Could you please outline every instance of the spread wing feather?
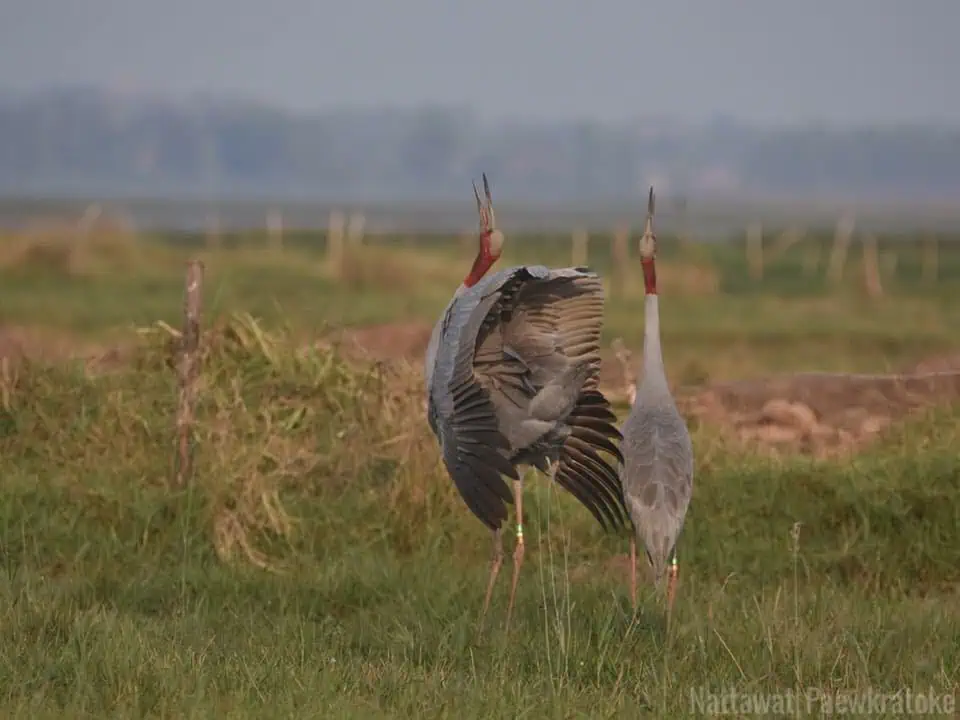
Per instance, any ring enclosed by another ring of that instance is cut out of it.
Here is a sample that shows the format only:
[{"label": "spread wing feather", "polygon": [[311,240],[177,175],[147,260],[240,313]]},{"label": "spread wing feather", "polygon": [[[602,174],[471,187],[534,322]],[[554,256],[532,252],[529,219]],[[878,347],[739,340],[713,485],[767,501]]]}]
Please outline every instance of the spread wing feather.
[{"label": "spread wing feather", "polygon": [[[491,529],[498,529],[507,518],[506,506],[514,501],[503,476],[518,479],[517,464],[525,461],[543,470],[554,460],[555,481],[580,501],[604,528],[625,524],[627,515],[617,471],[601,452],[620,460],[620,434],[614,426],[616,417],[598,387],[600,361],[599,347],[604,299],[601,278],[585,268],[554,270],[532,265],[499,272],[455,299],[449,306],[428,357],[437,359],[437,368],[431,368],[430,403],[431,423],[440,437],[445,465],[470,510]],[[536,416],[529,411],[538,394],[551,400],[540,404]],[[568,389],[569,401],[564,400],[564,380],[579,385]],[[550,412],[562,413],[551,419]]]}]

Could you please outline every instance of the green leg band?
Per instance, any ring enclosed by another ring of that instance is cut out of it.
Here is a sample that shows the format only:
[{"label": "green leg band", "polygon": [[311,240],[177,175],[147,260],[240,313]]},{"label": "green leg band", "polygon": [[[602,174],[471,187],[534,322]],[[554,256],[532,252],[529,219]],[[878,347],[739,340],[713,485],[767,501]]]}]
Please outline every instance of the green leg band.
[{"label": "green leg band", "polygon": [[518,523],[517,526],[516,530],[516,534],[518,539],[522,539],[523,537],[523,525]]}]

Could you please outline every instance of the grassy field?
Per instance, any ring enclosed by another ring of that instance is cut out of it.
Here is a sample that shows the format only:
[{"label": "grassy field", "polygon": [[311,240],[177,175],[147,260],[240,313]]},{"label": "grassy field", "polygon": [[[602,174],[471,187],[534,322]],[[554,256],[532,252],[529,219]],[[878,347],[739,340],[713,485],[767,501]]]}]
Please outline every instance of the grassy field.
[{"label": "grassy field", "polygon": [[[571,498],[532,480],[525,499],[528,551],[513,632],[502,632],[508,581],[503,577],[483,636],[475,632],[490,551],[488,534],[464,507],[442,469],[425,419],[419,367],[350,365],[332,349],[306,348],[303,341],[330,326],[435,318],[470,261],[457,241],[383,240],[356,253],[338,282],[324,271],[322,238],[288,235],[284,252],[265,250],[262,237],[226,238],[221,249],[200,251],[207,265],[205,345],[193,484],[171,489],[175,392],[168,334],[153,323],[179,324],[183,261],[197,250],[194,237],[95,242],[83,253],[55,244],[40,249],[8,239],[0,260],[0,323],[79,343],[129,346],[124,362],[102,373],[72,362],[6,362],[0,379],[0,559],[1,705],[4,717],[679,717],[698,714],[705,693],[924,692],[955,698],[960,691],[960,408],[932,408],[896,426],[866,452],[841,462],[755,455],[724,441],[713,427],[694,428],[698,483],[680,548],[682,578],[675,616],[668,629],[651,588],[636,615],[629,610],[625,537],[606,536]],[[879,301],[863,295],[854,252],[843,288],[831,289],[804,264],[811,241],[780,258],[760,281],[749,280],[741,245],[683,248],[661,237],[663,292],[664,341],[669,373],[687,384],[803,369],[882,371],[957,347],[960,252],[941,245],[938,285],[922,284],[918,249],[903,240],[882,239],[899,258]],[[642,300],[635,287],[610,300],[607,333],[640,350]],[[569,239],[545,238],[512,242],[506,262],[569,263]],[[610,255],[598,242],[590,263],[612,276]]]}]

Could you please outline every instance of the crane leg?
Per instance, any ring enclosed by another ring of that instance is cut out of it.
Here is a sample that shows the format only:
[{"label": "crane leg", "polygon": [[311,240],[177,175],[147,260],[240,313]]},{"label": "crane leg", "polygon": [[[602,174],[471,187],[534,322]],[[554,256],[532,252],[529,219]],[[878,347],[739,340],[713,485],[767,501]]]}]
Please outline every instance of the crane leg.
[{"label": "crane leg", "polygon": [[637,608],[637,582],[636,549],[636,537],[632,535],[630,542],[630,590],[632,607],[635,612]]},{"label": "crane leg", "polygon": [[511,589],[506,621],[506,628],[509,630],[519,577],[524,558],[524,542],[522,520],[523,516],[522,509],[522,481],[514,481],[514,493],[516,506],[517,540],[513,558],[514,562]]},{"label": "crane leg", "polygon": [[493,531],[493,553],[489,578],[483,606],[480,618],[479,627],[482,629],[486,615],[491,599],[494,586],[503,562],[504,553],[502,543],[501,531],[498,529]]},{"label": "crane leg", "polygon": [[672,614],[672,610],[675,598],[679,574],[679,570],[677,561],[676,552],[674,551],[671,556],[670,565],[668,569],[667,598],[666,596],[668,616]]}]

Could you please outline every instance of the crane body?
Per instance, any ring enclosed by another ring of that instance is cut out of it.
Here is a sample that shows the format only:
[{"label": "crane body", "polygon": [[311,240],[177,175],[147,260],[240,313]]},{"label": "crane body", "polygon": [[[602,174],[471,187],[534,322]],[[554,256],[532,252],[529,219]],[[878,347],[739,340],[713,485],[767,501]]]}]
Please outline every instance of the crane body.
[{"label": "crane body", "polygon": [[631,600],[636,607],[636,545],[638,540],[643,544],[655,581],[659,585],[666,570],[669,574],[667,593],[668,612],[672,608],[679,571],[675,549],[693,492],[694,456],[689,431],[670,392],[663,362],[660,337],[659,298],[657,293],[655,259],[656,240],[653,231],[654,193],[650,188],[647,217],[640,247],[645,286],[645,320],[642,374],[630,412],[622,427],[623,440],[621,448],[624,459],[619,468],[626,503],[634,529],[631,539]]},{"label": "crane body", "polygon": [[[517,539],[507,621],[509,626],[524,551],[520,465],[531,466],[551,475],[558,484],[576,497],[606,529],[626,524],[626,509],[616,470],[600,453],[606,453],[621,461],[616,417],[598,387],[600,335],[604,300],[601,278],[586,268],[551,269],[540,265],[512,267],[486,277],[485,273],[499,256],[503,237],[494,227],[489,187],[484,176],[486,206],[474,188],[481,218],[480,249],[471,271],[434,327],[425,357],[429,424],[439,440],[443,462],[470,511],[491,530],[495,549],[481,619],[485,616],[503,557],[501,529],[508,516],[506,505],[515,503]],[[513,479],[512,493],[503,476]]]}]

